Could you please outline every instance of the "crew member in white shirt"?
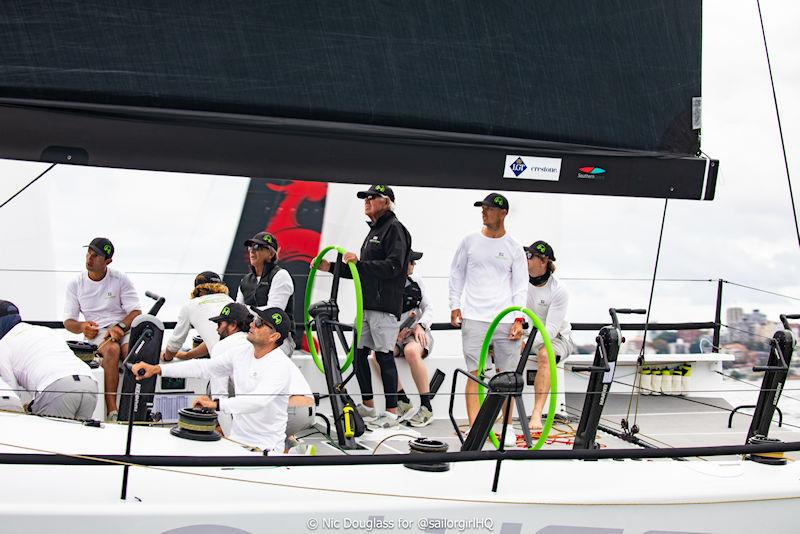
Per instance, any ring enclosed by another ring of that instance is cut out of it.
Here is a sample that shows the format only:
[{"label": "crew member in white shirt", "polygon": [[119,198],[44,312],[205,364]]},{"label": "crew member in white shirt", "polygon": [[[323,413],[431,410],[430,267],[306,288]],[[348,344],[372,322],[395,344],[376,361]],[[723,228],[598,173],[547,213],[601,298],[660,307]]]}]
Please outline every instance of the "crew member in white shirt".
[{"label": "crew member in white shirt", "polygon": [[[98,353],[102,356],[104,376],[106,409],[110,420],[115,420],[117,415],[117,402],[116,395],[119,382],[119,361],[127,356],[130,327],[135,317],[141,314],[141,308],[136,290],[128,277],[123,273],[107,267],[112,261],[115,250],[112,242],[105,237],[93,238],[87,249],[85,264],[86,270],[70,282],[67,287],[64,314],[64,327],[72,333],[82,333],[87,341],[99,347]],[[84,321],[78,320],[82,313]]]},{"label": "crew member in white shirt", "polygon": [[[219,311],[224,305],[232,302],[228,289],[219,275],[210,271],[206,271],[197,275],[194,281],[194,288],[190,296],[190,300],[183,304],[179,312],[175,328],[161,356],[162,361],[169,361],[174,358],[183,359],[191,359],[209,354],[220,338],[214,325],[208,320],[212,317],[219,315]],[[180,350],[189,332],[193,326],[204,342],[184,353]]]},{"label": "crew member in white shirt", "polygon": [[[569,303],[569,294],[563,283],[555,277],[555,257],[553,249],[547,242],[539,240],[524,249],[527,259],[529,279],[527,295],[527,308],[534,312],[544,324],[552,344],[557,363],[571,354],[575,347],[571,337],[571,323],[566,319]],[[537,371],[534,386],[535,395],[534,407],[529,424],[530,431],[538,432],[542,430],[542,414],[550,389],[549,361],[541,335],[537,335],[532,346],[531,354],[536,354]]]},{"label": "crew member in white shirt", "polygon": [[[263,310],[268,308],[277,307],[285,310],[291,320],[293,320],[294,306],[294,283],[289,272],[277,264],[280,248],[277,238],[269,232],[259,232],[243,243],[247,247],[250,266],[250,272],[241,279],[236,298],[236,302]],[[295,347],[294,334],[292,331],[286,339],[282,348],[290,357]]]},{"label": "crew member in white shirt", "polygon": [[[506,232],[504,221],[510,208],[507,198],[497,193],[491,193],[481,201],[475,202],[475,206],[481,208],[483,226],[480,232],[468,235],[461,242],[452,261],[449,283],[449,300],[451,311],[451,325],[461,328],[463,350],[468,371],[477,377],[479,355],[483,341],[490,324],[501,311],[510,306],[524,306],[527,288],[527,271],[522,246]],[[517,342],[522,336],[522,315],[509,313],[500,323],[494,333],[492,340],[495,367],[499,370],[512,370],[516,368],[519,356],[519,346]],[[468,379],[466,386],[466,403],[469,421],[472,426],[480,407],[476,383]],[[510,447],[516,442],[515,434],[511,428],[507,430]],[[490,368],[492,362],[487,362],[486,369]]]},{"label": "crew member in white shirt", "polygon": [[[253,308],[254,317],[246,338],[252,346],[235,350],[228,350],[219,356],[208,359],[196,359],[154,366],[141,361],[133,366],[132,371],[138,380],[159,374],[169,377],[232,377],[238,395],[231,398],[200,396],[193,400],[193,406],[214,409],[223,414],[232,414],[233,420],[230,438],[245,445],[258,448],[268,453],[283,453],[285,446],[288,406],[291,384],[293,363],[280,348],[291,328],[291,321],[285,311],[279,308],[270,308],[263,310]],[[137,375],[140,369],[146,370],[143,376]]]},{"label": "crew member in white shirt", "polygon": [[[400,321],[402,328],[399,332],[394,351],[395,357],[404,357],[409,365],[413,379],[420,396],[420,408],[407,420],[407,424],[413,427],[425,427],[433,421],[433,411],[431,400],[428,372],[424,359],[431,353],[433,346],[431,327],[433,320],[433,309],[430,298],[421,277],[414,276],[415,263],[422,258],[423,253],[411,250],[403,298],[403,306]],[[413,406],[398,378],[398,416],[405,417],[410,414]]]},{"label": "crew member in white shirt", "polygon": [[98,390],[97,384],[92,377],[90,368],[73,354],[60,335],[48,328],[24,323],[16,306],[7,301],[0,301],[0,377],[11,389],[28,391],[34,396],[29,408],[33,414],[83,420],[89,420],[96,406]]}]

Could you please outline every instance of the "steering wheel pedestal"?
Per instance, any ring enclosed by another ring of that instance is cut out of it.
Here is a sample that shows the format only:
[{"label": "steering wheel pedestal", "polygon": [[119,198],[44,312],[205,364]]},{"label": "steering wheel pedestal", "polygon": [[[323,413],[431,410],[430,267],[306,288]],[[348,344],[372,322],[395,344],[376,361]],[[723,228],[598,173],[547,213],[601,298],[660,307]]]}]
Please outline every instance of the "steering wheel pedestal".
[{"label": "steering wheel pedestal", "polygon": [[[343,380],[342,373],[350,366],[361,330],[361,326],[363,310],[359,277],[354,264],[348,264],[355,285],[357,310],[353,332],[352,344],[348,344],[344,334],[344,328],[352,326],[339,322],[339,308],[337,300],[344,250],[339,247],[330,246],[322,250],[312,264],[306,289],[305,311],[304,315],[306,334],[312,356],[317,366],[324,374],[339,447],[351,450],[360,448],[354,439],[363,431],[363,424],[358,424],[358,416],[352,399],[347,395],[346,386],[347,380]],[[319,264],[325,254],[334,248],[337,252],[337,261],[332,263],[333,280],[330,298],[310,304],[314,278]],[[341,344],[348,355],[344,364],[340,367],[335,340],[337,335]],[[317,333],[319,344],[319,354],[315,348],[311,334],[312,324]]]}]

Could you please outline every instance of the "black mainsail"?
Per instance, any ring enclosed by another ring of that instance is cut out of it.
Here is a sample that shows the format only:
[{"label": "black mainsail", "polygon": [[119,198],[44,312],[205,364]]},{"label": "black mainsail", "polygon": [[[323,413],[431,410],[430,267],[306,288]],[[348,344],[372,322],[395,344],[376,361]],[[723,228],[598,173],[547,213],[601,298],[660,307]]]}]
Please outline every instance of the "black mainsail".
[{"label": "black mainsail", "polygon": [[700,156],[698,105],[701,94],[701,4],[700,0],[531,2],[295,2],[230,2],[194,1],[111,3],[88,0],[81,2],[6,2],[0,24],[0,157],[131,168],[294,179],[408,185],[697,199],[713,199],[717,162]]}]

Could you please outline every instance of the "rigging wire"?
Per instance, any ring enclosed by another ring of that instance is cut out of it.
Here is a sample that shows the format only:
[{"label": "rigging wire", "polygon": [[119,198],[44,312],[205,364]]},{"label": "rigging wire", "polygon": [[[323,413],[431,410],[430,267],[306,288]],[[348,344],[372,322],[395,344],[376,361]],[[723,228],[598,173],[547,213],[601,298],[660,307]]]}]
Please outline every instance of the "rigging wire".
[{"label": "rigging wire", "polygon": [[769,74],[771,87],[782,151],[789,191],[797,238],[799,248],[800,246],[800,227],[798,224],[797,210],[795,204],[787,156],[778,103],[776,93],[769,52],[766,37],[760,0],[756,0],[765,52]]},{"label": "rigging wire", "polygon": [[793,300],[800,301],[800,298],[771,291],[758,288],[725,280],[723,282],[731,285],[748,289],[755,291],[785,298]]},{"label": "rigging wire", "polygon": [[646,340],[649,326],[653,297],[662,242],[668,204],[668,198],[665,198],[661,224],[654,267],[649,297],[640,352],[637,361],[637,373],[632,385],[628,408],[626,417],[624,421],[624,426],[627,427],[627,423],[630,416],[631,406],[634,395],[636,398],[636,405],[633,424],[625,430],[633,435],[635,431],[638,409],[640,393],[640,388],[636,388],[636,379],[640,377],[641,368],[644,362],[644,355],[646,347]]},{"label": "rigging wire", "polygon": [[3,208],[5,206],[26,189],[33,184],[47,173],[57,165],[56,163],[52,163],[49,167],[20,189],[0,205],[0,208]]}]

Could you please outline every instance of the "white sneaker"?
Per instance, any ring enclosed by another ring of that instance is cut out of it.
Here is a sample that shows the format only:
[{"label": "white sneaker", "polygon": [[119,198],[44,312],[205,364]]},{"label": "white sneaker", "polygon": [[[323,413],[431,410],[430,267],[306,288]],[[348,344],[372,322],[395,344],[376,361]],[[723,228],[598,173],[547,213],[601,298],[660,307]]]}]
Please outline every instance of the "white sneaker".
[{"label": "white sneaker", "polygon": [[413,410],[413,403],[407,402],[400,400],[397,407],[397,416],[401,419],[405,419],[410,415]]},{"label": "white sneaker", "polygon": [[313,444],[309,445],[304,443],[300,443],[295,446],[290,448],[288,452],[291,455],[316,456],[316,448]]},{"label": "white sneaker", "polygon": [[373,421],[378,418],[379,415],[377,411],[374,407],[369,407],[363,404],[359,404],[356,406],[356,410],[361,416],[365,423],[369,421]]},{"label": "white sneaker", "polygon": [[413,427],[418,428],[424,427],[430,425],[433,420],[433,415],[431,411],[426,406],[421,406],[419,410],[412,417],[408,419],[407,424]]},{"label": "white sneaker", "polygon": [[369,421],[365,420],[366,426],[372,430],[387,429],[399,426],[400,420],[398,416],[390,412],[383,412],[380,416]]}]

